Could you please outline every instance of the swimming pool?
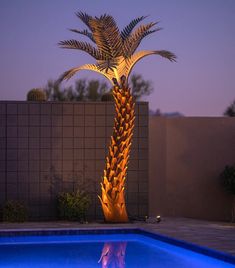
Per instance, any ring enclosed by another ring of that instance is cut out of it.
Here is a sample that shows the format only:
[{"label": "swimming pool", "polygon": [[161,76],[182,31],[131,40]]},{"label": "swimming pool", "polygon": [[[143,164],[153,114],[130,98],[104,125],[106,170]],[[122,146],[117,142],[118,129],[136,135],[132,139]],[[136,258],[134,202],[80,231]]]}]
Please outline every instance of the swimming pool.
[{"label": "swimming pool", "polygon": [[[53,267],[74,267],[89,268],[93,267],[112,268],[143,268],[147,267],[166,268],[230,268],[235,267],[235,258],[233,263],[233,258],[227,260],[221,253],[220,259],[224,257],[225,261],[198,253],[204,251],[200,246],[196,252],[180,246],[176,246],[177,240],[172,240],[174,244],[164,242],[164,240],[171,242],[169,239],[138,230],[116,231],[105,233],[105,231],[100,232],[96,230],[94,235],[92,231],[87,232],[83,232],[68,234],[63,234],[43,233],[40,235],[25,235],[9,236],[5,235],[0,237],[0,267],[8,268],[13,267],[36,268]],[[215,252],[209,250],[206,254],[212,252],[217,257]]]}]

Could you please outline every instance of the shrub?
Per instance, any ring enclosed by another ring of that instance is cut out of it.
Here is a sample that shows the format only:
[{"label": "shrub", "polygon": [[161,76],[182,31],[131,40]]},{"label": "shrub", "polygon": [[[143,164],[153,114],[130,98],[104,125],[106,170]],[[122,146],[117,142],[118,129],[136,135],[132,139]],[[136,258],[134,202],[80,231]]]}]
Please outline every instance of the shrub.
[{"label": "shrub", "polygon": [[232,195],[233,195],[232,215],[231,221],[234,222],[235,222],[235,165],[231,166],[226,165],[224,169],[220,175],[220,176],[222,183],[223,186],[226,191]]},{"label": "shrub", "polygon": [[27,211],[24,205],[20,202],[11,200],[12,201],[6,201],[2,209],[2,215],[3,221],[12,222],[24,222],[27,218]]},{"label": "shrub", "polygon": [[59,194],[58,197],[58,208],[59,218],[65,220],[76,221],[80,221],[82,222],[86,220],[86,215],[90,202],[89,196],[83,191],[78,190],[75,192],[68,193],[64,192]]},{"label": "shrub", "polygon": [[0,208],[0,221],[4,220],[3,219],[3,210],[2,212],[3,208],[1,206]]},{"label": "shrub", "polygon": [[40,89],[34,88],[35,89],[31,89],[27,94],[27,101],[46,101],[47,99],[46,93],[44,91]]},{"label": "shrub", "polygon": [[227,165],[222,172],[220,176],[221,176],[222,183],[224,187],[227,192],[233,195],[235,195],[235,165],[233,166],[229,166]]}]

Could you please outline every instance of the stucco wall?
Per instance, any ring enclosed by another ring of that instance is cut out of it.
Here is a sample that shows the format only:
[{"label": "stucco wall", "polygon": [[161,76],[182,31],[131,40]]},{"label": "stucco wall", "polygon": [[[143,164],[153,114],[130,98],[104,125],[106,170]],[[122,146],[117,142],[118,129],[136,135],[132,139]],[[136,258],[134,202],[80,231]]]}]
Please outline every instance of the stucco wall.
[{"label": "stucco wall", "polygon": [[213,220],[228,220],[230,217],[232,201],[230,196],[225,193],[222,188],[218,176],[226,164],[235,164],[235,118],[230,118],[220,117],[216,118],[204,117],[200,118],[194,117],[170,118],[157,117],[151,116],[149,120],[149,214],[153,216],[159,214],[170,216],[179,216]]},{"label": "stucco wall", "polygon": [[[17,102],[9,101],[0,101],[0,206],[7,200],[19,200],[25,203],[29,209],[30,219],[54,219],[56,215],[56,195],[61,191],[72,191],[78,187],[87,189],[92,201],[88,214],[90,218],[102,219],[102,212],[97,195],[100,191],[100,183],[103,172],[107,149],[112,131],[114,115],[114,104],[109,102],[101,102],[89,103],[77,102],[71,103],[49,102],[42,103],[21,101]],[[136,115],[135,128],[127,182],[126,200],[129,214],[135,216],[142,216],[148,214],[148,104],[144,102],[136,103]]]}]

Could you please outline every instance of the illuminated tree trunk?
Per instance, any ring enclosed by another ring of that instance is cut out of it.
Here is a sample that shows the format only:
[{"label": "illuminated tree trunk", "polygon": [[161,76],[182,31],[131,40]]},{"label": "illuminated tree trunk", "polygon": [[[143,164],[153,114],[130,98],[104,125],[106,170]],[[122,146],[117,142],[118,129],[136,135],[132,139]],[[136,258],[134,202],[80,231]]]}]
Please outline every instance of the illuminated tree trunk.
[{"label": "illuminated tree trunk", "polygon": [[131,142],[132,140],[135,116],[134,115],[134,108],[135,104],[129,88],[123,82],[120,87],[118,86],[113,86],[113,93],[115,104],[116,115],[114,121],[113,135],[112,135],[105,167],[103,179],[101,183],[101,191],[102,191],[100,199],[106,223],[107,222],[128,222],[128,217],[125,202],[125,183],[130,153]]},{"label": "illuminated tree trunk", "polygon": [[102,268],[112,268],[110,267],[117,268],[125,268],[125,256],[127,244],[127,242],[108,242],[104,244],[101,255],[100,260],[97,262],[102,264]]}]

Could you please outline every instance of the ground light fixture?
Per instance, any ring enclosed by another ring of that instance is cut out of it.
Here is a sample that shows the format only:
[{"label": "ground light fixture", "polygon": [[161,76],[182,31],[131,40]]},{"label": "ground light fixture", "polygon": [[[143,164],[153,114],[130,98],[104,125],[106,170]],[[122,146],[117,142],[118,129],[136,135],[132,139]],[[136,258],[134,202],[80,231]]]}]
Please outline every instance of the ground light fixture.
[{"label": "ground light fixture", "polygon": [[159,215],[157,216],[156,217],[156,222],[159,223],[161,222],[161,216]]},{"label": "ground light fixture", "polygon": [[121,31],[120,31],[113,17],[109,15],[105,14],[98,17],[94,17],[82,12],[77,12],[76,15],[88,28],[84,30],[70,29],[71,31],[87,37],[93,44],[86,42],[72,39],[58,42],[61,48],[82,50],[90,55],[96,60],[96,64],[87,64],[77,67],[72,68],[61,75],[58,82],[69,79],[80,70],[89,70],[97,72],[106,77],[113,85],[112,93],[115,101],[115,106],[116,114],[114,120],[113,132],[108,150],[104,172],[101,184],[101,196],[98,196],[100,200],[106,222],[115,222],[120,223],[129,221],[125,201],[125,185],[132,141],[135,116],[134,112],[135,102],[131,93],[131,90],[128,85],[128,78],[132,69],[137,62],[144,57],[155,54],[163,57],[173,62],[177,58],[172,52],[165,50],[144,50],[135,52],[144,37],[160,30],[161,28],[157,27],[158,22],[151,22],[135,27],[147,17],[142,16],[134,19]]}]

